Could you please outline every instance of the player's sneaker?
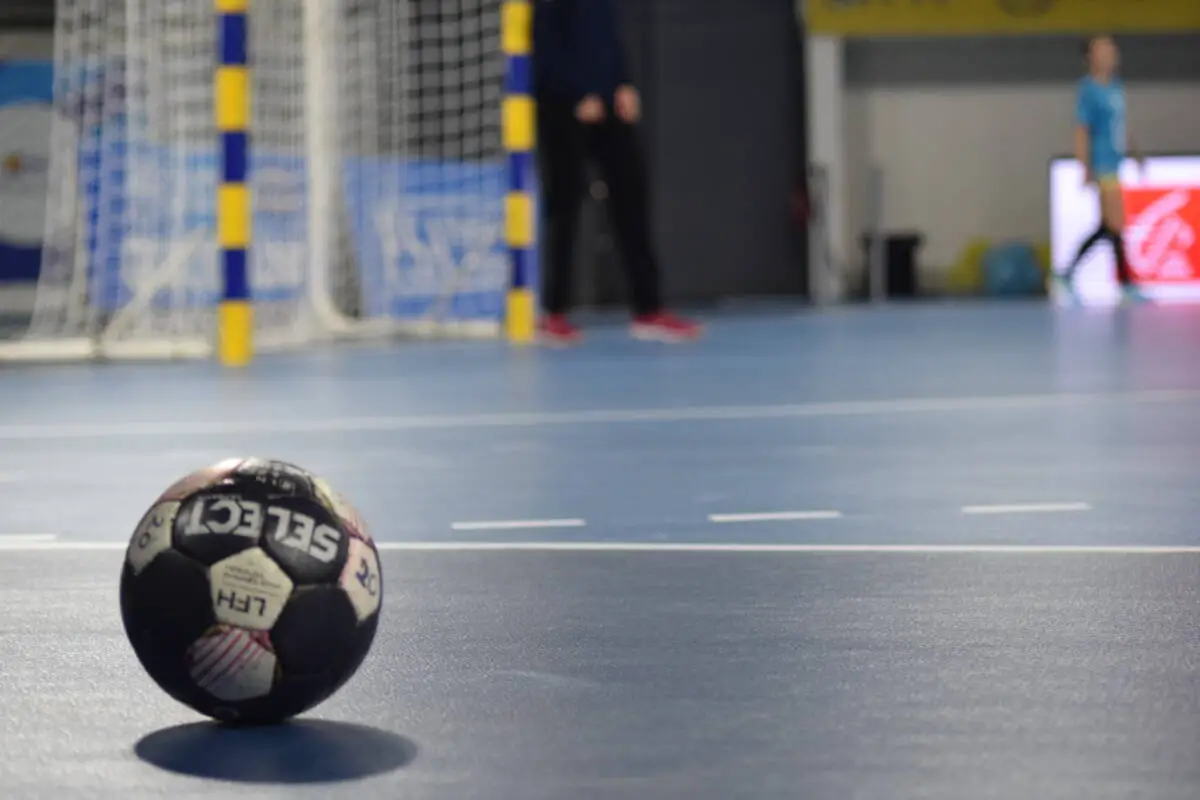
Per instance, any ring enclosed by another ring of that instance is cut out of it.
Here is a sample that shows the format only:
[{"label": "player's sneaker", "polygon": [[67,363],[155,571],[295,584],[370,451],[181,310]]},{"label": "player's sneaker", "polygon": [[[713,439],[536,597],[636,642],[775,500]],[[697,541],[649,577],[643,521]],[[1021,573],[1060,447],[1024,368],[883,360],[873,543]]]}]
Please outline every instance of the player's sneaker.
[{"label": "player's sneaker", "polygon": [[563,315],[554,314],[546,316],[540,321],[538,332],[540,341],[545,344],[556,346],[568,346],[580,343],[583,337],[579,330]]},{"label": "player's sneaker", "polygon": [[698,324],[678,317],[668,312],[659,312],[654,314],[638,316],[633,319],[631,326],[631,334],[634,338],[645,341],[655,341],[671,343],[694,341],[702,335],[702,327]]},{"label": "player's sneaker", "polygon": [[1138,287],[1134,285],[1127,285],[1122,287],[1122,302],[1125,304],[1134,305],[1148,302],[1148,298],[1144,295]]},{"label": "player's sneaker", "polygon": [[1053,274],[1050,279],[1051,285],[1054,289],[1055,298],[1060,305],[1068,305],[1072,306],[1080,304],[1079,298],[1075,291],[1073,282],[1061,274]]}]

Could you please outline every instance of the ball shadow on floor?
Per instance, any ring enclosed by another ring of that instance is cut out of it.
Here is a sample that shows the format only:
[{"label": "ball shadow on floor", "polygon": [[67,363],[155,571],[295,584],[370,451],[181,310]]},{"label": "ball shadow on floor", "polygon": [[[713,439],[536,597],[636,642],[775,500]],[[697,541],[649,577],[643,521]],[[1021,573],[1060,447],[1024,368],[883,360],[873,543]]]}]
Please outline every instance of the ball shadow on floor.
[{"label": "ball shadow on floor", "polygon": [[245,783],[316,784],[355,780],[387,773],[408,765],[416,757],[417,746],[407,738],[372,727],[320,720],[301,720],[279,725],[241,728],[203,722],[170,727],[149,734],[136,743],[134,751],[140,759],[166,771],[197,777]]}]

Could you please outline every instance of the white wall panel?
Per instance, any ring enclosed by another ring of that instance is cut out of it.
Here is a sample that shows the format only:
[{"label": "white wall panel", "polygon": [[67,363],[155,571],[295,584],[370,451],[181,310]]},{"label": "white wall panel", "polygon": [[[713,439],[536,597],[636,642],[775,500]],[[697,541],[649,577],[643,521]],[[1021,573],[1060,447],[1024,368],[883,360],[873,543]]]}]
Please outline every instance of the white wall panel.
[{"label": "white wall panel", "polygon": [[[810,291],[817,302],[826,302],[836,299],[841,287],[825,280],[825,257],[836,270],[844,270],[852,254],[846,248],[851,236],[847,226],[850,200],[847,193],[851,185],[847,160],[848,146],[845,102],[849,96],[845,90],[843,41],[838,37],[809,37],[805,52],[806,60],[807,96],[810,108],[819,111],[807,114],[808,160],[824,169],[827,193],[820,211],[826,227],[827,242],[816,236],[811,241],[810,262],[818,266]],[[827,244],[828,253],[820,249]]]},{"label": "white wall panel", "polygon": [[[970,237],[1019,238],[1040,241],[1048,238],[1047,163],[1052,156],[1070,152],[1074,87],[1070,84],[1026,85],[974,87],[853,88],[849,94],[850,120],[857,134],[848,138],[849,179],[855,189],[850,192],[849,229],[861,233],[867,211],[865,189],[870,163],[880,164],[885,174],[884,217],[887,228],[920,230],[928,237],[921,260],[933,270],[952,263]],[[1177,84],[1133,84],[1128,88],[1132,134],[1146,151],[1200,151],[1200,87]]]},{"label": "white wall panel", "polygon": [[[844,247],[861,263],[859,240],[866,221],[870,165],[879,164],[885,172],[884,221],[887,228],[920,230],[927,239],[921,254],[927,284],[938,285],[943,269],[953,263],[971,238],[1048,240],[1047,163],[1052,156],[1070,152],[1075,82],[1081,69],[1076,40],[1059,38],[852,42],[846,45],[844,116],[848,208]],[[1125,41],[1131,129],[1143,150],[1200,152],[1200,39],[1178,37]]]}]

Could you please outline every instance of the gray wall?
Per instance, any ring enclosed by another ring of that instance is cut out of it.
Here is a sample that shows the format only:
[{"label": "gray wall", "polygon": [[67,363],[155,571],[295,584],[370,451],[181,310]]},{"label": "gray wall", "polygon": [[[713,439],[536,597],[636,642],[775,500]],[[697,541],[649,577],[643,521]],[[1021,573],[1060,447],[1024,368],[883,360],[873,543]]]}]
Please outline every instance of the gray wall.
[{"label": "gray wall", "polygon": [[[1042,37],[1001,37],[852,40],[847,42],[845,67],[847,84],[877,86],[935,84],[941,86],[1002,83],[1040,83],[1076,80],[1081,72],[1081,37],[1046,36]],[[1200,34],[1171,36],[1130,36],[1117,38],[1123,53],[1125,79],[1129,81],[1174,82],[1200,81]]]},{"label": "gray wall", "polygon": [[24,30],[16,31],[0,27],[0,59],[48,59],[53,57],[53,37],[51,32],[40,30]]},{"label": "gray wall", "polygon": [[[645,97],[646,117],[643,132],[651,170],[654,222],[670,301],[700,304],[729,296],[797,294],[805,292],[805,243],[790,217],[792,182],[803,159],[802,47],[790,0],[626,0],[622,4],[633,71]],[[593,279],[581,281],[581,300],[605,303],[619,299],[611,255],[584,250],[583,272]],[[600,224],[593,207],[589,223]]]}]

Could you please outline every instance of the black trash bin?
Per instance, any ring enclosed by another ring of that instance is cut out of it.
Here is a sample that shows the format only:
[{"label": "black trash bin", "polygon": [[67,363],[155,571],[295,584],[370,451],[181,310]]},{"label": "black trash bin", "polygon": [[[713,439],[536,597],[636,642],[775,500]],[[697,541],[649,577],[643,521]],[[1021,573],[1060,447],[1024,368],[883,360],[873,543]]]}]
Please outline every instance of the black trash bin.
[{"label": "black trash bin", "polygon": [[[887,298],[916,298],[920,293],[917,259],[917,252],[923,243],[923,236],[916,232],[899,231],[883,233],[883,247],[884,271],[886,278]],[[864,297],[870,297],[870,269],[871,253],[875,238],[869,234],[865,234],[861,241],[864,257],[863,281],[861,290]]]}]

